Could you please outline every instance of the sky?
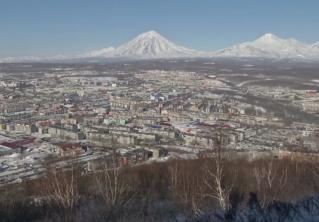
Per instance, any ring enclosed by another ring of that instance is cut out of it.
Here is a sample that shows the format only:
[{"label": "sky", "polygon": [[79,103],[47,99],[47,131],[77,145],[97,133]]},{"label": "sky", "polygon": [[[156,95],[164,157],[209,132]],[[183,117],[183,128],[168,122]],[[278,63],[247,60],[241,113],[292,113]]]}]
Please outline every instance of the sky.
[{"label": "sky", "polygon": [[151,30],[155,30],[172,41],[189,48],[206,51],[221,49],[240,42],[253,40],[266,33],[273,33],[284,38],[294,38],[309,43],[319,41],[319,0],[313,0],[0,0],[0,57],[21,56],[27,56],[32,55],[36,56],[69,55],[77,54],[96,49],[119,45],[133,38],[139,34]]}]

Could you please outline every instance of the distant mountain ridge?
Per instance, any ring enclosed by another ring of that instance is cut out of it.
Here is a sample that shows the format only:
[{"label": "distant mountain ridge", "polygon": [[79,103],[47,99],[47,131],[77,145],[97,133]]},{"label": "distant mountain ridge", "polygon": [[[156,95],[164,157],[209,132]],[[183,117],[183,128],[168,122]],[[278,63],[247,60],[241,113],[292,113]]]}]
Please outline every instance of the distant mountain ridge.
[{"label": "distant mountain ridge", "polygon": [[264,58],[285,59],[290,58],[299,59],[314,59],[319,58],[319,51],[315,44],[313,45],[308,45],[294,39],[283,39],[271,33],[267,33],[256,40],[251,42],[246,42],[232,46],[228,48],[221,50],[217,51],[216,56],[229,57],[260,57]]},{"label": "distant mountain ridge", "polygon": [[139,35],[132,40],[117,47],[111,47],[90,51],[79,55],[69,56],[39,57],[30,56],[18,57],[12,57],[0,59],[0,62],[29,62],[62,61],[101,61],[110,59],[115,60],[136,60],[182,58],[211,58],[215,57],[228,58],[259,58],[282,59],[294,59],[319,61],[319,42],[312,44],[306,44],[294,39],[284,39],[270,33],[268,33],[253,41],[237,44],[227,48],[213,52],[206,52],[194,50],[174,43],[170,41],[155,31],[149,31]]}]

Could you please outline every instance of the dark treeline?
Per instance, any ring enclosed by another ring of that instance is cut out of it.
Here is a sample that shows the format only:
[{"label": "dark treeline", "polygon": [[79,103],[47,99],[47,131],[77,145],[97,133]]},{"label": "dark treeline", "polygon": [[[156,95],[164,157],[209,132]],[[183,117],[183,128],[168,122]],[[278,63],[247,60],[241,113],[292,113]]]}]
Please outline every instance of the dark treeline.
[{"label": "dark treeline", "polygon": [[212,212],[220,212],[225,221],[235,221],[236,215],[247,208],[253,197],[261,209],[266,209],[278,202],[289,203],[316,196],[319,191],[319,169],[314,161],[268,158],[251,161],[241,158],[232,158],[226,153],[219,153],[216,157],[196,160],[176,160],[163,163],[155,163],[119,169],[102,169],[88,175],[81,175],[76,166],[66,171],[58,171],[49,169],[46,177],[39,179],[1,188],[0,203],[0,221],[171,221],[194,220]]}]

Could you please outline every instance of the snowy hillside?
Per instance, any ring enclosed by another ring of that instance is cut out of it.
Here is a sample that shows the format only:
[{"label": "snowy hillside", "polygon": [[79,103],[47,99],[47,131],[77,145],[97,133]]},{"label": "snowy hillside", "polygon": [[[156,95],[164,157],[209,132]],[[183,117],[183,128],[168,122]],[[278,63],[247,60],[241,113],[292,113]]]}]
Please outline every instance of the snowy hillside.
[{"label": "snowy hillside", "polygon": [[87,58],[94,57],[107,57],[116,49],[113,47],[107,47],[109,48],[98,49],[100,50],[95,50],[76,56],[76,57],[80,58],[84,58],[89,57]]}]

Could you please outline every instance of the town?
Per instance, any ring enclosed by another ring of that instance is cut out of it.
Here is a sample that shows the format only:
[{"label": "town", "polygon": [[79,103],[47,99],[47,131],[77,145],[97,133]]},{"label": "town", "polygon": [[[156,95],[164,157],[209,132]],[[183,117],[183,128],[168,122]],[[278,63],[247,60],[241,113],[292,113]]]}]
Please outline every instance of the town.
[{"label": "town", "polygon": [[[108,167],[121,167],[173,159],[194,159],[212,155],[220,148],[245,155],[249,158],[256,158],[260,155],[273,155],[278,158],[306,153],[317,155],[319,142],[319,81],[309,73],[310,68],[318,71],[318,67],[307,67],[296,69],[293,65],[286,67],[279,64],[234,62],[230,66],[228,61],[184,60],[165,60],[161,61],[118,63],[101,65],[95,64],[0,64],[0,186],[17,183],[38,178],[44,175],[49,168],[67,168],[76,163],[85,174],[102,168],[106,162]],[[296,72],[300,72],[299,80]]]}]

